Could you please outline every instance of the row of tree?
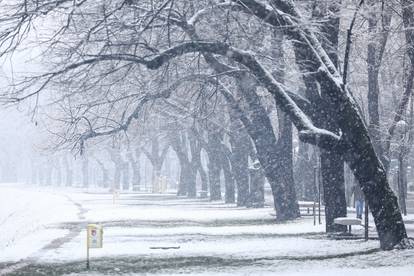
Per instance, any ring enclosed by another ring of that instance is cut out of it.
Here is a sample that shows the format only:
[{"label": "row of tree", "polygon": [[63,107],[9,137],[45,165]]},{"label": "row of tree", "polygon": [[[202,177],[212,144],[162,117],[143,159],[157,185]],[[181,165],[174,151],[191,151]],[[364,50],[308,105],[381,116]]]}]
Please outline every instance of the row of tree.
[{"label": "row of tree", "polygon": [[[36,44],[42,51],[37,74],[22,77],[5,96],[11,101],[21,101],[42,96],[46,112],[54,119],[53,131],[57,136],[56,146],[71,145],[83,152],[87,147],[108,137],[122,135],[140,137],[139,132],[163,132],[180,162],[181,172],[178,195],[196,196],[196,175],[209,180],[210,199],[220,199],[220,171],[224,172],[226,201],[246,205],[253,182],[248,182],[248,164],[257,160],[272,190],[277,219],[283,221],[299,217],[298,195],[294,181],[294,151],[300,159],[308,153],[307,143],[319,148],[314,153],[319,155],[325,206],[327,231],[344,230],[333,223],[334,218],[346,216],[346,199],[344,175],[345,162],[361,186],[375,221],[382,248],[389,249],[407,242],[407,235],[397,200],[389,185],[387,173],[392,155],[393,138],[400,129],[411,97],[414,72],[413,53],[413,1],[403,0],[398,3],[398,14],[392,1],[307,1],[273,0],[189,1],[159,0],[75,1],[25,1],[4,2],[0,14],[0,49],[4,56],[21,48],[23,40]],[[404,88],[393,112],[385,134],[381,132],[379,76],[394,13],[399,15],[398,24],[403,25],[405,51],[402,57],[408,73]],[[368,119],[364,115],[365,105],[357,103],[358,78],[353,78],[358,59],[350,59],[356,52],[354,25],[365,24],[366,18],[368,27],[364,33],[371,36],[367,41]],[[153,143],[149,157],[157,172],[161,170],[164,149]],[[201,147],[208,153],[208,172],[202,172]],[[310,162],[302,162],[298,169],[303,172]],[[341,35],[341,24],[346,26],[347,35]],[[354,13],[344,8],[354,6]],[[156,113],[158,121],[150,119]],[[232,192],[237,186],[237,198]]]}]

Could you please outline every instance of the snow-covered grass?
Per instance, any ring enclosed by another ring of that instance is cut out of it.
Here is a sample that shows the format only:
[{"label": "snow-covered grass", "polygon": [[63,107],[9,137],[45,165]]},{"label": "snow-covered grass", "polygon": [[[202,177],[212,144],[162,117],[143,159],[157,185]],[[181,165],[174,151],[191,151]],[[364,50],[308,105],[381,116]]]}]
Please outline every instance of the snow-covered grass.
[{"label": "snow-covered grass", "polygon": [[10,185],[1,185],[0,191],[0,261],[16,261],[29,256],[40,249],[53,239],[64,235],[69,231],[62,229],[47,229],[48,225],[68,221],[76,220],[78,211],[75,205],[62,195],[57,195],[41,192],[36,189],[18,189]]},{"label": "snow-covered grass", "polygon": [[[13,187],[9,185],[0,185],[0,246],[0,274],[8,272],[30,275],[34,271],[41,275],[89,275],[118,274],[139,275],[143,273],[172,275],[184,273],[202,275],[385,275],[392,273],[398,275],[412,275],[411,271],[414,267],[414,252],[410,250],[385,252],[378,250],[379,244],[377,240],[331,240],[323,233],[325,225],[313,225],[313,217],[306,217],[287,223],[274,223],[273,208],[248,209],[204,200],[177,199],[174,195],[159,195],[132,193],[122,194],[114,205],[112,195],[98,191],[85,192],[80,190],[24,187]],[[101,223],[104,228],[104,248],[91,250],[91,271],[85,272],[86,236],[86,223]],[[362,233],[362,229],[355,227],[355,233]],[[4,262],[18,262],[17,267]],[[160,248],[173,247],[166,250]]]}]

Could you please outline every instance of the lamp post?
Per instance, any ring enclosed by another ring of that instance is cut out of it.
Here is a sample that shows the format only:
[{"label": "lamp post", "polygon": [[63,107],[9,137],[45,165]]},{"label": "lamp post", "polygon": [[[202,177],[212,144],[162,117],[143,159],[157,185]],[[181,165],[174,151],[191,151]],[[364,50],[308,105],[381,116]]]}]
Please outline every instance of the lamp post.
[{"label": "lamp post", "polygon": [[314,225],[316,225],[316,202],[318,205],[318,220],[319,224],[322,224],[321,217],[321,182],[320,169],[318,166],[314,166],[314,176],[313,174],[314,180],[314,198],[313,209]]},{"label": "lamp post", "polygon": [[314,192],[313,209],[313,220],[315,226],[316,224],[316,202],[318,199],[318,194],[317,187],[318,189],[317,180],[317,166],[314,166],[313,176],[314,180],[313,186]]}]

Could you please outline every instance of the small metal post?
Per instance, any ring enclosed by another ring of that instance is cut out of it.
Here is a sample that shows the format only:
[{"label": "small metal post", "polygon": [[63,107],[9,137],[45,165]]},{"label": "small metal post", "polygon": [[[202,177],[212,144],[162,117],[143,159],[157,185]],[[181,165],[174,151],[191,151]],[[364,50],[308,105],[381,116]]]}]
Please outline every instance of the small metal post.
[{"label": "small metal post", "polygon": [[[405,197],[406,199],[405,183],[405,179],[404,175],[406,174],[404,167],[402,152],[400,152],[398,159],[398,179],[397,177],[398,183],[398,201],[400,208],[401,211],[406,217],[407,213],[406,206],[406,202]],[[402,140],[404,136],[402,134]]]},{"label": "small metal post", "polygon": [[314,191],[313,210],[314,225],[316,225],[316,205],[317,195],[318,197],[317,192],[317,168],[315,165],[314,170],[314,183],[313,187]]},{"label": "small metal post", "polygon": [[313,213],[314,225],[316,225],[316,209],[315,211],[316,207],[315,209],[316,205],[315,207],[316,203],[314,200],[313,205]]},{"label": "small metal post", "polygon": [[369,236],[368,238],[369,232],[368,234],[369,221],[368,214],[369,216],[368,204],[366,200],[365,201],[365,240],[368,241]]},{"label": "small metal post", "polygon": [[406,196],[407,194],[406,187],[406,183],[404,175],[407,172],[403,171],[401,177],[401,189],[402,193],[401,194],[402,198],[401,203],[402,211],[404,216],[407,216]]},{"label": "small metal post", "polygon": [[318,181],[318,185],[319,183],[318,188],[318,216],[319,224],[322,224],[321,217],[321,180],[319,177]]},{"label": "small metal post", "polygon": [[88,271],[90,267],[89,256],[89,239],[88,235],[89,233],[89,229],[87,228],[86,238],[87,240],[86,245],[87,249],[86,264],[86,268]]}]

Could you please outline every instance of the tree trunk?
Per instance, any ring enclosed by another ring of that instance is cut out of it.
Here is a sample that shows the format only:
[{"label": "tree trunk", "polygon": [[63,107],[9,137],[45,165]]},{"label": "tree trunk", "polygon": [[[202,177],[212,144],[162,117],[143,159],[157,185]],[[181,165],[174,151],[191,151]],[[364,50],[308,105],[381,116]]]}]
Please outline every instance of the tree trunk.
[{"label": "tree trunk", "polygon": [[[321,165],[323,193],[325,204],[325,212],[326,232],[342,231],[346,231],[346,227],[335,225],[334,218],[339,217],[343,217],[347,216],[344,174],[344,161],[340,155],[331,150],[328,151],[323,149],[321,151]],[[300,69],[304,74],[303,78],[306,89],[306,95],[313,105],[318,106],[319,111],[312,114],[313,120],[317,126],[337,133],[339,128],[335,120],[337,116],[337,110],[332,109],[329,105],[324,103],[326,98],[328,97],[327,92],[318,85],[318,80],[312,75],[304,73],[314,69],[310,69],[315,65],[310,58],[313,54],[311,49],[297,45],[295,48],[297,62]],[[337,54],[339,26],[339,17],[338,15],[340,1],[335,0],[331,2],[319,1],[314,2],[312,17],[318,20],[327,20],[326,24],[321,26],[321,32],[324,36],[322,45],[327,52],[333,64],[337,66],[338,59]]]},{"label": "tree trunk", "polygon": [[261,166],[260,168],[260,164],[258,161],[254,161],[250,168],[249,167],[250,181],[250,190],[249,201],[247,206],[250,207],[256,208],[260,208],[264,207],[265,198],[264,197],[264,190],[265,178]]},{"label": "tree trunk", "polygon": [[185,196],[187,195],[186,178],[188,175],[184,165],[180,162],[180,168],[179,181],[177,191],[177,196]]},{"label": "tree trunk", "polygon": [[65,170],[66,181],[65,186],[67,187],[71,187],[73,183],[73,170],[71,164],[70,164],[67,156],[65,156],[63,162],[64,162]]},{"label": "tree trunk", "polygon": [[[202,182],[202,187],[206,185],[207,176],[202,166],[201,161],[201,142],[197,138],[195,134],[195,127],[187,131],[189,145],[191,156],[190,166],[192,171],[191,174],[193,180],[189,185],[188,193],[189,197],[196,197],[197,193],[196,189],[197,171],[200,173],[200,177]],[[190,160],[188,156],[186,160]],[[200,193],[204,196],[205,193]],[[208,190],[203,190],[206,191]]]},{"label": "tree trunk", "polygon": [[222,149],[220,135],[215,128],[213,131],[210,127],[208,130],[208,144],[207,149],[209,161],[208,165],[209,173],[210,195],[210,200],[222,200],[220,180],[222,156]]},{"label": "tree trunk", "polygon": [[196,174],[197,170],[193,167],[191,163],[188,162],[184,167],[185,167],[184,171],[185,175],[185,180],[184,180],[186,184],[185,183],[187,197],[191,198],[195,198],[197,194],[196,187]]},{"label": "tree trunk", "polygon": [[[279,156],[278,160],[281,177],[279,181],[283,181],[283,184],[286,189],[287,195],[296,200],[296,195],[295,184],[293,174],[293,139],[292,134],[293,128],[292,123],[288,116],[279,108],[277,108],[279,127],[279,133],[278,146]],[[285,70],[283,62],[285,54],[284,55],[283,43],[284,37],[282,31],[275,31],[271,34],[273,35],[272,40],[274,42],[271,54],[274,59],[278,62],[277,69],[272,72],[272,74],[277,81],[282,84],[285,82]],[[289,202],[288,201],[289,207],[294,207],[293,203]]]},{"label": "tree trunk", "polygon": [[[180,181],[177,193],[178,196],[184,196],[186,195],[191,198],[195,198],[197,193],[196,188],[197,165],[190,161],[188,155],[188,147],[187,138],[183,132],[181,135],[177,132],[171,134],[170,141],[171,145],[177,156],[180,164]],[[194,147],[195,147],[193,138],[194,137],[189,137],[190,145],[190,150],[196,155]],[[193,159],[197,157],[192,156]],[[190,136],[192,135],[189,133]]]},{"label": "tree trunk", "polygon": [[43,166],[42,164],[40,167],[39,165],[38,172],[38,180],[39,186],[44,186],[45,184],[45,178]]},{"label": "tree trunk", "polygon": [[211,155],[209,151],[209,158],[208,171],[209,176],[210,192],[210,200],[214,201],[215,200],[221,200],[220,174],[221,170],[219,165],[220,163],[220,159],[216,157],[215,158],[216,153],[212,153]]},{"label": "tree trunk", "polygon": [[140,150],[138,149],[137,148],[135,152],[136,153],[135,155],[131,152],[128,153],[128,159],[130,163],[132,170],[133,175],[132,176],[132,190],[135,191],[139,191],[140,189],[141,176],[140,173],[140,165],[139,161],[140,155]]},{"label": "tree trunk", "polygon": [[53,166],[50,160],[46,161],[45,170],[45,175],[44,173],[45,179],[45,185],[49,186],[53,184],[52,182]]},{"label": "tree trunk", "polygon": [[196,196],[196,172],[188,160],[187,160],[183,158],[179,158],[180,164],[180,181],[178,190],[177,195],[182,196],[187,196],[190,198],[195,198]]},{"label": "tree trunk", "polygon": [[100,186],[104,188],[108,188],[109,186],[109,178],[108,169],[106,168],[104,163],[97,159],[96,160],[102,172],[102,181],[100,185],[98,183],[98,186]]},{"label": "tree trunk", "polygon": [[143,148],[141,149],[150,161],[152,165],[153,170],[152,173],[152,192],[155,193],[159,193],[160,191],[161,172],[163,164],[165,157],[168,152],[169,146],[164,147],[160,153],[160,144],[159,139],[157,136],[153,136],[151,140],[151,152],[149,152]]},{"label": "tree trunk", "polygon": [[54,166],[55,166],[56,175],[55,180],[56,178],[55,182],[56,180],[56,186],[61,186],[62,184],[62,175],[61,162],[60,158],[56,158]]},{"label": "tree trunk", "polygon": [[127,161],[125,161],[121,156],[122,177],[122,190],[126,190],[125,191],[129,190],[130,186],[130,180],[129,169],[129,165]]},{"label": "tree trunk", "polygon": [[284,159],[281,153],[281,149],[276,139],[271,122],[255,91],[255,83],[253,79],[246,74],[243,82],[239,82],[239,89],[244,97],[249,110],[254,112],[249,112],[251,124],[247,129],[249,134],[254,142],[258,158],[260,163],[264,169],[265,174],[270,184],[272,191],[276,213],[277,220],[281,221],[294,219],[300,216],[299,207],[297,201],[293,180],[284,172],[286,159]]},{"label": "tree trunk", "polygon": [[88,158],[85,153],[82,156],[82,165],[82,187],[87,188],[89,187],[89,162]]},{"label": "tree trunk", "polygon": [[235,181],[233,175],[228,158],[223,153],[221,163],[224,175],[225,185],[225,203],[234,203],[235,201]]},{"label": "tree trunk", "polygon": [[[278,142],[279,156],[280,172],[283,176],[279,181],[284,181],[284,185],[287,190],[287,194],[296,199],[296,193],[294,180],[293,175],[293,140],[292,133],[293,129],[292,124],[290,120],[282,111],[278,110],[279,126],[279,132],[280,134]],[[290,205],[291,208],[295,206]]]},{"label": "tree trunk", "polygon": [[161,192],[160,188],[161,175],[162,163],[161,163],[158,162],[153,165],[152,180],[152,193],[159,193]]},{"label": "tree trunk", "polygon": [[121,170],[118,164],[114,164],[115,166],[114,170],[114,174],[112,186],[112,190],[118,190],[120,189],[121,181]]},{"label": "tree trunk", "polygon": [[294,174],[295,183],[297,188],[296,190],[300,195],[300,199],[307,201],[313,201],[313,187],[314,189],[313,181],[309,180],[313,178],[313,172],[314,162],[312,156],[311,149],[311,145],[304,143],[299,141],[299,147],[297,157],[297,161],[295,165]]},{"label": "tree trunk", "polygon": [[113,161],[114,167],[114,173],[113,182],[111,188],[114,192],[114,190],[119,190],[121,187],[122,163],[121,165],[120,158],[120,149],[115,149],[112,148],[108,149],[110,156],[112,163]]},{"label": "tree trunk", "polygon": [[344,161],[341,155],[331,151],[331,152],[323,150],[321,152],[321,166],[322,180],[323,194],[325,205],[325,210],[326,232],[346,232],[348,227],[334,223],[334,219],[340,217],[347,217],[347,208],[345,188],[344,171]]},{"label": "tree trunk", "polygon": [[379,75],[383,55],[388,38],[388,36],[391,20],[391,16],[388,11],[381,10],[382,29],[378,31],[377,20],[378,22],[377,13],[379,10],[379,2],[371,0],[369,2],[368,25],[368,30],[371,36],[368,45],[367,53],[368,73],[368,103],[369,125],[369,131],[376,151],[387,171],[389,166],[389,156],[385,156],[384,150],[381,139],[380,112],[379,108],[380,106],[380,98]]},{"label": "tree trunk", "polygon": [[206,172],[200,162],[200,165],[198,169],[199,175],[200,173],[201,183],[201,191],[200,195],[203,199],[203,197],[207,197],[209,183],[208,181],[208,177]]},{"label": "tree trunk", "polygon": [[248,163],[248,159],[250,143],[250,139],[248,135],[244,129],[242,124],[234,113],[234,111],[230,110],[230,116],[232,135],[230,136],[230,140],[232,151],[231,162],[235,180],[236,180],[237,190],[237,206],[246,206],[248,202],[249,196],[249,184]]}]

